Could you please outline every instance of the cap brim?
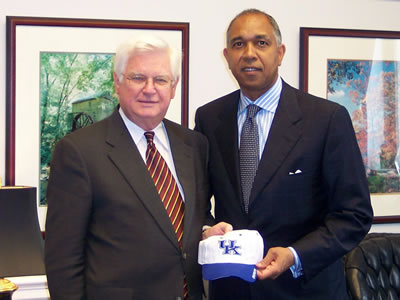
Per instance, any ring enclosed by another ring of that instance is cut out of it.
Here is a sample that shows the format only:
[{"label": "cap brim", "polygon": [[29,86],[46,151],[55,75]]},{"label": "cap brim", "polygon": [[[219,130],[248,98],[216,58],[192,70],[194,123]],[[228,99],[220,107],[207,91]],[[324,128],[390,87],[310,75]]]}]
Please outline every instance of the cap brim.
[{"label": "cap brim", "polygon": [[241,278],[246,281],[251,282],[256,282],[256,269],[255,265],[242,264],[228,263],[216,263],[212,264],[203,264],[202,269],[203,278],[207,280],[213,280],[221,278],[234,276]]}]

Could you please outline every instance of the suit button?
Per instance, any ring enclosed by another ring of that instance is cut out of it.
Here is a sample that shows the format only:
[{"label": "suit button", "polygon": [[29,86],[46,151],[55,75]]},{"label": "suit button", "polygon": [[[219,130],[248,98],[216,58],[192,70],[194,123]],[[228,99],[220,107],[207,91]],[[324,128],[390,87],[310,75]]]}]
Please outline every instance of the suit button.
[{"label": "suit button", "polygon": [[176,297],[176,300],[182,300],[182,298],[180,297]]},{"label": "suit button", "polygon": [[183,259],[186,260],[187,258],[187,253],[184,252],[182,255]]}]

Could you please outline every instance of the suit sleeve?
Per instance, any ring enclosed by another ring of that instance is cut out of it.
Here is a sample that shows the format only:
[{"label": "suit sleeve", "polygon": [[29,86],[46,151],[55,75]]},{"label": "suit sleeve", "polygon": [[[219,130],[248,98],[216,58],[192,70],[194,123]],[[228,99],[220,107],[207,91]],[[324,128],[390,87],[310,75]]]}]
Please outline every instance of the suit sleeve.
[{"label": "suit sleeve", "polygon": [[[212,209],[212,205],[211,200],[212,196],[211,189],[209,189],[208,197],[209,201],[208,202],[205,220],[207,220],[205,222],[207,226],[212,226],[216,224],[215,218],[213,216],[211,211]],[[206,137],[205,133],[202,129],[202,128],[199,115],[199,110],[197,110],[195,116],[195,126],[194,130],[201,133]],[[207,139],[207,152],[211,151],[210,150],[209,142]],[[210,173],[209,175],[209,171],[207,171],[207,180],[209,181],[209,185],[211,184],[209,179]],[[207,153],[207,164],[209,164],[209,156]]]},{"label": "suit sleeve", "polygon": [[357,245],[369,230],[371,225],[373,216],[365,170],[350,117],[345,107],[339,107],[332,116],[326,138],[322,163],[323,188],[327,191],[328,201],[325,217],[321,225],[298,241],[293,245],[300,257],[306,279],[312,278],[323,269],[341,257]]},{"label": "suit sleeve", "polygon": [[45,262],[49,289],[51,297],[58,300],[66,299],[70,300],[79,299],[85,299],[85,285],[84,281],[85,259],[85,240],[91,207],[91,196],[90,183],[84,161],[77,148],[67,136],[58,143],[53,153],[50,175],[47,192],[48,212],[47,210],[46,225]]}]

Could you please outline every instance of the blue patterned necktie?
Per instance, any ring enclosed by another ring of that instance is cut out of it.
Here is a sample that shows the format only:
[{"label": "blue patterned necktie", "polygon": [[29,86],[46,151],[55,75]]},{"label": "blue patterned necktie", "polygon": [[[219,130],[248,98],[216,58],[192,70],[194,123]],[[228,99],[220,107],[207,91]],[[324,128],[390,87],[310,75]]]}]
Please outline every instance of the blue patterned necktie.
[{"label": "blue patterned necktie", "polygon": [[259,139],[257,123],[256,124],[255,116],[261,108],[253,104],[247,105],[247,114],[246,119],[243,125],[241,134],[239,154],[240,158],[240,174],[243,197],[244,206],[246,213],[248,213],[249,201],[251,191],[253,183],[256,173],[259,161]]}]

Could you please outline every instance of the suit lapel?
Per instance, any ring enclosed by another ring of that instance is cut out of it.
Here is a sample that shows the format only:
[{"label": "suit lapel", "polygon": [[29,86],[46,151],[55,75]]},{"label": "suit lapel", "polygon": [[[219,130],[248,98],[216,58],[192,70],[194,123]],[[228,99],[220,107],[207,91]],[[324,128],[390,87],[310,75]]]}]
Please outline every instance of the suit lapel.
[{"label": "suit lapel", "polygon": [[250,202],[256,198],[261,191],[268,183],[282,164],[289,153],[293,148],[300,138],[302,134],[302,114],[297,101],[296,95],[292,89],[285,83],[283,83],[283,87],[279,103],[269,134],[258,168],[250,198]]},{"label": "suit lapel", "polygon": [[173,227],[159,196],[152,179],[142,158],[137,148],[123,122],[117,110],[116,110],[109,120],[109,129],[106,142],[112,146],[108,155],[118,169],[132,188],[134,194],[137,194],[131,198],[135,198],[139,199],[153,217],[155,222],[158,223],[160,228],[176,247],[179,247]]},{"label": "suit lapel", "polygon": [[191,231],[193,219],[194,221],[195,206],[194,202],[196,198],[195,189],[195,179],[192,148],[185,142],[184,132],[177,127],[172,125],[170,121],[164,119],[164,123],[166,128],[174,162],[176,172],[184,192],[185,202],[184,232],[183,239],[183,243],[188,240],[186,237]]},{"label": "suit lapel", "polygon": [[215,138],[218,144],[225,167],[235,193],[238,197],[237,199],[241,202],[242,195],[240,184],[238,145],[238,137],[237,116],[238,104],[240,95],[238,90],[226,99],[226,108],[219,116],[220,125],[216,129],[215,134]]}]

